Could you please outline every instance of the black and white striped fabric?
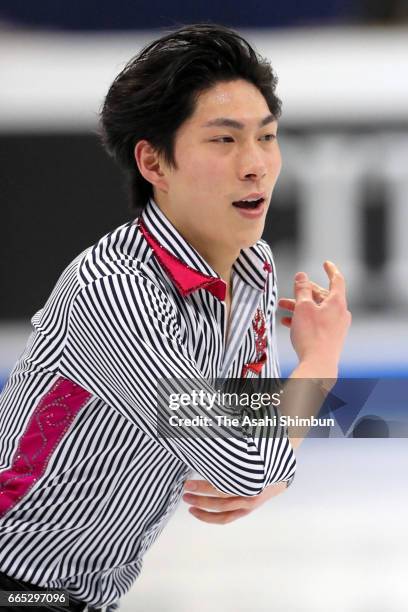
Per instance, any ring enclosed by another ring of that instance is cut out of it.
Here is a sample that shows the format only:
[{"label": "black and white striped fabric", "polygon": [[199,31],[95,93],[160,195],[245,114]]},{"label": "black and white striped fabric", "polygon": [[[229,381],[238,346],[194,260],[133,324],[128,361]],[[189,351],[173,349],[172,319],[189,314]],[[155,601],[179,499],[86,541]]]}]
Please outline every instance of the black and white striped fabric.
[{"label": "black and white striped fabric", "polygon": [[[10,576],[44,587],[62,589],[93,606],[114,609],[140,573],[143,555],[162,530],[181,498],[184,481],[196,471],[222,491],[236,495],[256,495],[271,483],[290,480],[295,470],[295,456],[286,436],[271,438],[158,438],[156,424],[157,382],[160,378],[185,377],[208,380],[241,377],[244,365],[257,361],[257,345],[252,322],[257,312],[263,313],[267,331],[266,360],[258,376],[268,378],[280,376],[275,339],[276,279],[271,250],[263,240],[241,253],[233,268],[233,290],[230,331],[226,342],[225,303],[203,286],[181,294],[177,283],[145,237],[150,235],[171,259],[207,277],[220,278],[174,228],[153,200],[149,202],[138,222],[127,222],[102,238],[82,253],[65,269],[44,307],[32,317],[33,332],[0,397],[0,464],[0,494],[8,495],[0,521],[0,570]],[[47,396],[49,405],[65,412],[67,426],[49,411],[43,429],[41,418]],[[69,404],[73,388],[82,394],[80,402]],[[33,480],[29,487],[23,483],[24,470]],[[71,385],[63,400],[55,396]],[[55,441],[47,431],[58,431]],[[13,497],[12,486],[21,492]]]}]

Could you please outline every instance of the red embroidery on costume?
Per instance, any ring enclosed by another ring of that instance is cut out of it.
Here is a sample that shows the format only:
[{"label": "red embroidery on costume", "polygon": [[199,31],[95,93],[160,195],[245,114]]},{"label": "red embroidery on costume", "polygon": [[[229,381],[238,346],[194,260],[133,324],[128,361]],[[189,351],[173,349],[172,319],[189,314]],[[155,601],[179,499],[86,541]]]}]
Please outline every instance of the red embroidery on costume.
[{"label": "red embroidery on costume", "polygon": [[268,273],[272,273],[272,266],[269,262],[265,261],[263,267],[263,269],[267,271]]},{"label": "red embroidery on costume", "polygon": [[262,368],[265,363],[267,359],[267,357],[266,353],[264,353],[259,361],[255,362],[251,362],[244,365],[243,367],[242,374],[242,378],[245,378],[249,372],[250,371],[255,372],[253,373],[258,374],[261,372]]},{"label": "red embroidery on costume", "polygon": [[257,309],[256,313],[253,319],[252,324],[255,336],[256,357],[256,361],[245,364],[242,371],[241,377],[245,378],[250,370],[256,374],[260,373],[267,359],[267,354],[266,350],[267,344],[267,334],[265,318],[263,311],[261,309]]},{"label": "red embroidery on costume", "polygon": [[266,327],[264,315],[262,311],[259,308],[256,313],[252,323],[255,334],[255,338],[257,358],[259,358],[258,355],[263,353],[266,347]]},{"label": "red embroidery on costume", "polygon": [[154,252],[156,257],[183,296],[187,295],[197,289],[204,288],[221,301],[225,300],[226,290],[226,283],[221,279],[206,275],[188,266],[183,262],[178,259],[164,247],[160,245],[147,229],[142,221],[139,218],[138,226],[144,237]]},{"label": "red embroidery on costume", "polygon": [[52,454],[68,430],[79,411],[91,396],[89,392],[70,380],[61,377],[42,398],[34,411],[26,428],[20,440],[10,468],[0,472],[0,516],[4,514],[26,495],[35,483],[44,473]]}]

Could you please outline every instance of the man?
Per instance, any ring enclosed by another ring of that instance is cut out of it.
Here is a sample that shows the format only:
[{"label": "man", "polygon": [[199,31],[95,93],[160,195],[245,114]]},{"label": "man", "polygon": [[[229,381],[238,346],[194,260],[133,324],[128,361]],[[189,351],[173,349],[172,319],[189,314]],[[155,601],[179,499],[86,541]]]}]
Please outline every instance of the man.
[{"label": "man", "polygon": [[[196,517],[207,522],[224,523],[239,518],[284,489],[295,473],[295,457],[287,435],[254,437],[242,430],[235,436],[159,436],[157,426],[160,380],[195,379],[208,389],[216,378],[270,378],[279,376],[275,339],[276,275],[270,247],[260,239],[273,189],[282,166],[276,133],[281,104],[275,94],[276,79],[271,68],[237,33],[218,26],[196,25],[179,30],[149,44],[117,77],[109,90],[102,112],[103,138],[107,149],[128,172],[137,218],[110,232],[81,254],[64,271],[45,306],[32,319],[34,331],[3,392],[1,405],[0,552],[1,589],[13,583],[20,587],[64,589],[70,596],[72,610],[106,606],[113,610],[139,574],[144,553],[160,533],[182,495]],[[295,300],[280,301],[293,315],[284,318],[300,361],[291,378],[336,378],[341,349],[350,320],[345,298],[344,280],[334,264],[325,262],[331,290],[325,294],[302,273],[295,275]],[[205,481],[187,480],[194,469]]]}]

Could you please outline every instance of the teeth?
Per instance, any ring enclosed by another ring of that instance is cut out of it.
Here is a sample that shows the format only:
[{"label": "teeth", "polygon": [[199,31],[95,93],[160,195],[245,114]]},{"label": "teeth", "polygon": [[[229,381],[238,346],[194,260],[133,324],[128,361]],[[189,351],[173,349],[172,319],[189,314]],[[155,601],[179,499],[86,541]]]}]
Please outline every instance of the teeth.
[{"label": "teeth", "polygon": [[[236,206],[242,208],[246,208],[253,209],[257,208],[259,204],[263,201],[263,198],[257,198],[259,199],[243,200],[237,201],[233,203]],[[254,204],[253,205],[253,206],[250,205]]]}]

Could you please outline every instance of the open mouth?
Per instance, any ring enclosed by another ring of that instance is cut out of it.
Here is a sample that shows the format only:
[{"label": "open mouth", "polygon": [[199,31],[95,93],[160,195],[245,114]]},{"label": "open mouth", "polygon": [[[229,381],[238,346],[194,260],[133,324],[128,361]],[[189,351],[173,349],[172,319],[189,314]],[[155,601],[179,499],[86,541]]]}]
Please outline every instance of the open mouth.
[{"label": "open mouth", "polygon": [[258,198],[260,199],[252,200],[242,200],[234,202],[233,203],[234,206],[238,208],[246,209],[250,209],[254,210],[260,207],[263,202],[264,202],[264,198]]}]

